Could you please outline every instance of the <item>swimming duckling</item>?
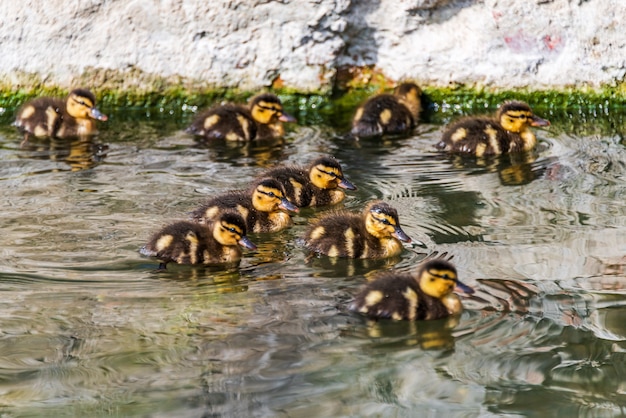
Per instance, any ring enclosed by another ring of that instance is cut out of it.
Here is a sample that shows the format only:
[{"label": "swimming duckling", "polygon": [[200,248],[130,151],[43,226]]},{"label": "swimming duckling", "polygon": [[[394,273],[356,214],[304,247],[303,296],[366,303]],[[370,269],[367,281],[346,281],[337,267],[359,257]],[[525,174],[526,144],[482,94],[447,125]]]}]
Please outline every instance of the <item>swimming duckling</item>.
[{"label": "swimming duckling", "polygon": [[479,117],[462,119],[450,125],[445,131],[442,140],[435,146],[439,149],[456,153],[472,154],[477,156],[492,155],[529,151],[533,149],[537,142],[536,137],[529,127],[536,126],[549,126],[550,122],[535,115],[527,103],[516,101],[511,101],[503,103],[494,118]]},{"label": "swimming duckling", "polygon": [[357,110],[353,120],[352,134],[358,137],[363,137],[378,136],[386,134],[400,134],[408,132],[416,127],[419,119],[419,114],[421,110],[421,90],[415,83],[403,83],[396,87],[393,94],[380,94],[370,98],[362,105]]},{"label": "swimming duckling", "polygon": [[386,272],[378,275],[376,279],[365,286],[357,295],[354,301],[350,304],[349,309],[366,315],[372,319],[384,318],[398,320],[430,320],[439,319],[461,313],[463,309],[462,301],[453,291],[455,287],[459,290],[470,294],[475,291],[458,280],[456,268],[447,261],[438,259],[427,262],[421,267],[416,276],[394,272]]},{"label": "swimming duckling", "polygon": [[148,243],[140,249],[141,254],[151,257],[155,257],[161,260],[159,269],[165,269],[168,262],[174,262],[180,264],[214,264],[234,262],[241,260],[242,252],[239,246],[253,250],[257,247],[247,238],[245,220],[236,212],[221,212],[214,221],[206,225],[185,221],[181,221],[168,225],[152,236]]},{"label": "swimming duckling", "polygon": [[311,223],[305,234],[305,246],[312,251],[334,257],[361,258],[386,258],[400,254],[403,248],[401,241],[409,243],[412,241],[400,227],[398,218],[397,211],[385,202],[376,201],[367,205],[362,214],[358,214],[344,211],[328,213]]},{"label": "swimming duckling", "polygon": [[307,207],[337,204],[345,198],[345,193],[340,188],[351,190],[357,190],[354,185],[344,177],[340,164],[332,157],[325,156],[317,159],[308,167],[296,166],[281,166],[266,171],[262,176],[276,179],[283,185],[287,199],[299,207]]},{"label": "swimming duckling", "polygon": [[235,210],[241,214],[245,221],[248,230],[255,233],[266,232],[276,232],[290,226],[293,222],[289,214],[280,210],[299,212],[299,208],[287,200],[281,184],[276,180],[268,178],[257,180],[247,191],[233,191],[213,197],[203,205],[191,213],[192,219],[201,223],[208,222],[225,210]]},{"label": "swimming duckling", "polygon": [[297,122],[294,118],[283,111],[282,103],[276,95],[268,93],[263,93],[252,98],[248,107],[232,104],[217,105],[199,114],[186,131],[191,134],[210,140],[245,141],[251,141],[257,139],[265,139],[278,138],[284,136],[284,128],[282,122]]},{"label": "swimming duckling", "polygon": [[24,142],[28,140],[29,135],[40,137],[46,136],[60,138],[91,135],[97,133],[95,120],[105,121],[109,118],[95,107],[96,99],[93,93],[83,88],[72,90],[65,100],[57,98],[45,97],[37,98],[27,102],[18,111],[14,124],[24,135]]}]

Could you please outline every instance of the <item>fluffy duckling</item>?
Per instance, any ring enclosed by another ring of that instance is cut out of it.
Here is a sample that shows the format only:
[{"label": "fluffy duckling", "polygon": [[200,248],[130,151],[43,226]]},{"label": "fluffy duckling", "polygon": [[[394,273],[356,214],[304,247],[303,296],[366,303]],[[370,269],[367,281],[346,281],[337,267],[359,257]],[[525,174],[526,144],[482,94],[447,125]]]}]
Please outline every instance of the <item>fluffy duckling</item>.
[{"label": "fluffy duckling", "polygon": [[343,211],[326,214],[311,224],[305,234],[305,246],[312,251],[334,257],[361,258],[387,258],[400,254],[403,248],[401,241],[409,243],[412,241],[400,227],[397,211],[388,204],[381,201],[374,201],[367,206],[361,215]]},{"label": "fluffy duckling", "polygon": [[158,268],[165,269],[168,262],[174,262],[180,264],[214,264],[234,262],[241,260],[242,252],[239,246],[253,250],[257,247],[247,238],[245,221],[237,212],[221,212],[214,221],[206,225],[185,221],[180,221],[166,226],[154,235],[140,251],[144,255],[162,260]]},{"label": "fluffy duckling", "polygon": [[252,98],[248,107],[232,104],[219,105],[211,108],[199,114],[186,131],[191,134],[210,140],[247,141],[258,139],[265,139],[278,138],[284,135],[283,122],[296,122],[295,118],[284,112],[281,101],[275,94],[263,93]]},{"label": "fluffy duckling", "polygon": [[477,156],[494,155],[527,151],[533,150],[537,142],[536,138],[530,127],[550,125],[549,121],[534,115],[528,104],[518,101],[509,101],[502,104],[494,118],[479,117],[462,119],[450,125],[444,132],[442,140],[436,145],[437,149],[458,153],[472,154]]},{"label": "fluffy duckling", "polygon": [[290,226],[293,222],[289,214],[281,210],[299,212],[299,208],[286,199],[282,186],[277,180],[268,178],[257,180],[247,191],[232,191],[214,197],[191,213],[192,219],[201,223],[205,223],[213,219],[225,210],[236,210],[244,218],[248,231],[256,233],[267,232],[276,232]]},{"label": "fluffy duckling", "polygon": [[349,180],[344,177],[340,164],[332,157],[325,156],[317,159],[308,167],[296,166],[284,166],[271,169],[265,172],[263,176],[278,180],[284,188],[288,200],[299,207],[310,207],[337,204],[345,198],[345,193],[337,188],[356,190],[356,188]]},{"label": "fluffy duckling", "polygon": [[396,87],[393,94],[380,94],[370,98],[362,105],[357,110],[353,119],[352,130],[352,134],[358,137],[362,137],[379,136],[387,134],[400,134],[408,132],[416,127],[419,119],[419,114],[421,110],[421,90],[415,83],[403,83]]},{"label": "fluffy duckling", "polygon": [[430,320],[439,319],[461,313],[463,308],[460,298],[452,290],[456,290],[471,294],[475,291],[458,280],[456,268],[447,261],[439,259],[427,262],[423,265],[416,275],[393,272],[388,272],[378,275],[376,279],[365,286],[358,294],[349,307],[350,310],[364,314],[373,319],[384,318],[398,320]]},{"label": "fluffy duckling", "polygon": [[85,89],[74,89],[65,100],[57,98],[45,97],[34,99],[24,104],[18,111],[14,124],[24,135],[25,142],[30,134],[39,137],[45,136],[63,138],[96,134],[96,127],[95,120],[104,121],[109,119],[95,107],[96,99],[93,93]]}]

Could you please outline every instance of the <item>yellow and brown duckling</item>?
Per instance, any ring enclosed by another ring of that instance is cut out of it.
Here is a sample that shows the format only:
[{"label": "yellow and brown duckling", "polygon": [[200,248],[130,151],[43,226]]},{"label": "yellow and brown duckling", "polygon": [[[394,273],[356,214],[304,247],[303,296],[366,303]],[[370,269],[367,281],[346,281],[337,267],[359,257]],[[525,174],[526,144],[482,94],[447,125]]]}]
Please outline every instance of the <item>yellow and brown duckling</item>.
[{"label": "yellow and brown duckling", "polygon": [[297,166],[281,166],[266,171],[263,176],[278,180],[284,188],[287,199],[298,207],[311,207],[337,204],[345,198],[345,193],[339,189],[356,190],[356,188],[344,175],[340,164],[333,157],[326,156],[316,159],[309,167]]},{"label": "yellow and brown duckling", "polygon": [[419,114],[421,110],[421,90],[415,83],[403,83],[396,87],[393,94],[380,94],[372,97],[358,108],[353,119],[352,128],[352,134],[358,137],[364,137],[379,136],[387,134],[401,134],[409,132],[416,127],[419,120]]},{"label": "yellow and brown duckling", "polygon": [[550,125],[549,121],[536,116],[526,103],[518,101],[509,101],[502,104],[494,118],[480,117],[474,117],[464,118],[452,124],[444,130],[442,140],[436,145],[438,149],[455,153],[472,154],[479,157],[491,155],[529,151],[536,146],[537,140],[535,135],[530,128],[533,127]]},{"label": "yellow and brown duckling", "polygon": [[251,242],[246,235],[247,231],[244,219],[236,212],[222,212],[211,222],[206,225],[185,221],[181,221],[168,225],[152,236],[148,243],[140,249],[141,254],[161,260],[159,268],[164,270],[168,262],[174,262],[180,264],[216,264],[236,262],[241,259],[242,253],[240,246],[252,250],[256,249],[255,244]]},{"label": "yellow and brown duckling", "polygon": [[378,259],[392,257],[400,254],[403,249],[401,241],[409,243],[412,241],[400,227],[397,211],[387,203],[379,201],[369,203],[362,214],[343,211],[327,213],[310,224],[304,236],[305,246],[311,251],[333,257],[360,258],[374,258]]},{"label": "yellow and brown duckling", "polygon": [[298,212],[299,208],[286,199],[282,185],[276,179],[265,178],[257,181],[247,190],[228,192],[214,197],[191,213],[192,219],[200,223],[209,222],[225,210],[236,210],[244,218],[248,231],[256,233],[267,232],[277,232],[293,224],[291,217],[286,211]]},{"label": "yellow and brown duckling", "polygon": [[72,90],[66,99],[43,97],[34,99],[24,104],[18,111],[14,124],[24,135],[24,140],[27,140],[29,135],[40,137],[47,136],[61,138],[92,135],[97,133],[95,120],[107,121],[107,116],[102,113],[95,107],[96,99],[94,94],[88,90],[83,88]]},{"label": "yellow and brown duckling", "polygon": [[269,139],[283,137],[284,133],[283,122],[296,122],[295,118],[284,112],[281,101],[276,95],[269,93],[264,93],[251,98],[248,107],[234,104],[218,105],[200,113],[186,130],[189,133],[210,140],[244,141],[251,141],[257,139]]},{"label": "yellow and brown duckling", "polygon": [[443,318],[461,313],[463,309],[462,301],[453,291],[455,290],[470,294],[475,291],[458,280],[456,268],[449,262],[439,259],[427,262],[422,266],[416,275],[393,272],[386,272],[379,275],[359,292],[348,308],[353,311],[361,313],[372,319],[417,320],[431,320]]}]

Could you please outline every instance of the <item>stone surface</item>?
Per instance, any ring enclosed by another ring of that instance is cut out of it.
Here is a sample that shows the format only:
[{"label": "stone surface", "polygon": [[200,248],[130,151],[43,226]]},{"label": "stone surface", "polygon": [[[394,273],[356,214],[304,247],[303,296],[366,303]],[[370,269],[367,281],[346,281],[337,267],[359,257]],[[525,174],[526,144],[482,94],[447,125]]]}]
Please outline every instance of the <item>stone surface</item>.
[{"label": "stone surface", "polygon": [[38,86],[69,88],[77,84],[93,84],[94,89],[129,89],[151,91],[173,84],[188,88],[234,87],[251,90],[276,85],[307,91],[330,89],[338,68],[371,66],[390,80],[413,79],[426,86],[464,85],[502,89],[528,88],[537,89],[572,87],[597,88],[622,84],[626,70],[626,35],[621,24],[626,13],[626,3],[622,0],[483,0],[241,0],[115,0],[27,0],[22,2],[0,1],[0,86],[11,89]]}]

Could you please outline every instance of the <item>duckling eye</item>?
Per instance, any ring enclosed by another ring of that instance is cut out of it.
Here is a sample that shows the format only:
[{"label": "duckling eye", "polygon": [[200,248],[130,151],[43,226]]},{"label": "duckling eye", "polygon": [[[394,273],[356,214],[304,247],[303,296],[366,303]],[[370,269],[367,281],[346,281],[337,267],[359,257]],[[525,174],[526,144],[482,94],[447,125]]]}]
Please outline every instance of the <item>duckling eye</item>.
[{"label": "duckling eye", "polygon": [[391,225],[391,223],[388,219],[384,218],[379,218],[378,221],[386,225]]}]

